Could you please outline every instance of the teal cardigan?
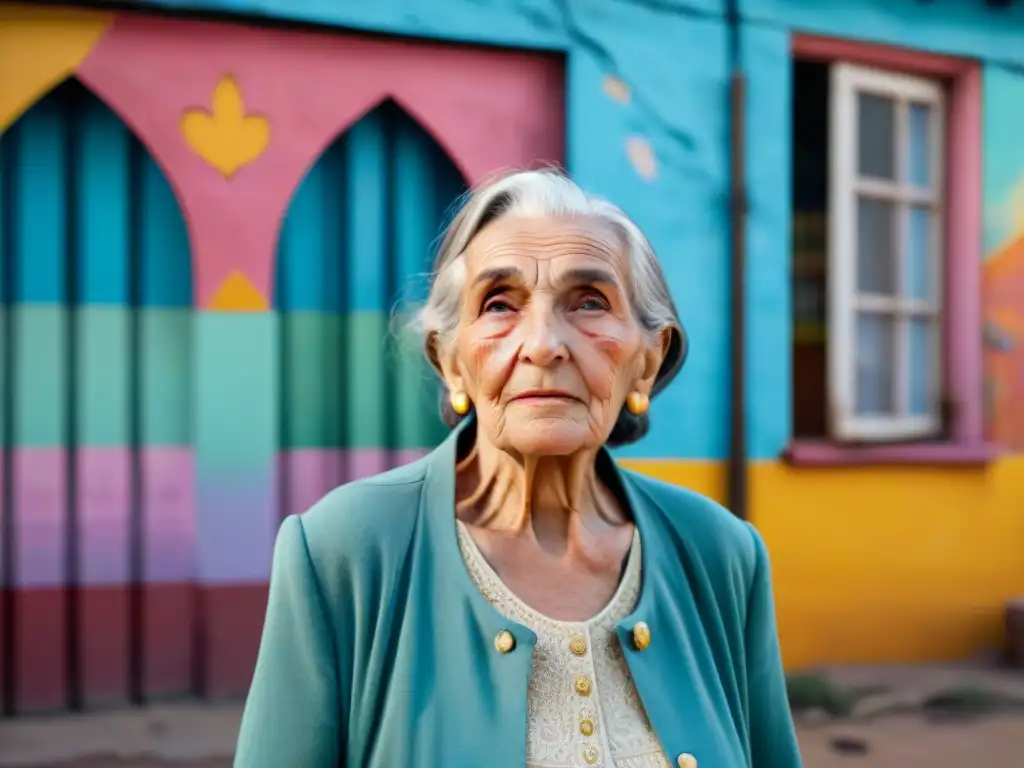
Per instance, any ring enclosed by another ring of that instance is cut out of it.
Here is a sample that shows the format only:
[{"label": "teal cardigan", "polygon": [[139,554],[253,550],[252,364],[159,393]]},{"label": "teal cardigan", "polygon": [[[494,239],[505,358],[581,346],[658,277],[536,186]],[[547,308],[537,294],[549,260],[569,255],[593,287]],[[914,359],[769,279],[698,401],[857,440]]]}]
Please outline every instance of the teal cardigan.
[{"label": "teal cardigan", "polygon": [[[471,439],[473,429],[460,428],[436,450],[418,462],[335,489],[305,514],[286,518],[277,536],[263,638],[241,726],[235,768],[523,768],[526,758],[527,688],[535,637],[530,630],[503,617],[478,591],[465,569],[457,542],[454,481],[459,434]],[[620,469],[603,452],[598,471],[628,502],[642,541],[643,586],[635,611],[617,627],[624,654],[650,721],[672,765],[682,753],[692,754],[703,768],[798,768],[801,762],[788,703],[776,632],[768,556],[758,532],[713,502],[691,491]],[[651,642],[645,651],[635,649],[631,630],[638,620],[650,626]],[[513,652],[498,653],[493,640],[505,629],[517,640]]]}]

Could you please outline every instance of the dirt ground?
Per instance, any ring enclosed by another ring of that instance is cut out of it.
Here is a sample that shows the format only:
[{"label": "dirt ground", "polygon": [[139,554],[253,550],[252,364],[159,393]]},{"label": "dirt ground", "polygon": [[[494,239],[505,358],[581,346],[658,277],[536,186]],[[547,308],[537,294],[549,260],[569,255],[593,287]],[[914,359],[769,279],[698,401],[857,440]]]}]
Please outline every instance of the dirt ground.
[{"label": "dirt ground", "polygon": [[[874,768],[901,768],[967,765],[983,768],[1022,768],[1024,764],[1024,716],[996,718],[970,724],[938,725],[925,723],[920,718],[901,716],[859,726],[847,725],[800,728],[800,739],[806,768],[853,768],[858,765]],[[231,760],[227,757],[194,761],[137,760],[98,756],[94,758],[47,764],[34,764],[30,768],[231,768]],[[836,737],[867,745],[865,754],[844,754],[836,752],[830,743]]]},{"label": "dirt ground", "polygon": [[[849,684],[886,687],[889,692],[874,708],[843,721],[801,714],[796,721],[806,768],[906,768],[968,765],[980,768],[1024,768],[1024,710],[982,713],[936,721],[917,713],[889,715],[885,712],[937,690],[968,684],[1012,695],[1024,693],[1024,674],[949,667],[919,667],[895,669],[859,669],[830,671],[829,676]],[[228,768],[241,709],[237,705],[178,705],[126,712],[0,721],[0,768]]]},{"label": "dirt ground", "polygon": [[[859,765],[874,768],[907,768],[943,766],[975,766],[979,768],[1024,768],[1024,715],[995,717],[968,724],[930,724],[915,716],[901,716],[881,719],[866,725],[833,725],[815,729],[801,728],[799,735],[806,768],[853,768]],[[836,737],[851,745],[864,744],[868,750],[864,753],[839,753],[831,744]]]},{"label": "dirt ground", "polygon": [[[980,768],[1022,768],[1024,764],[1024,717],[1004,717],[966,725],[937,725],[924,723],[917,717],[887,718],[866,726],[831,726],[813,729],[801,728],[800,738],[806,768],[854,768],[858,765],[873,768],[906,768],[944,766],[976,766]],[[114,757],[98,758],[58,763],[31,768],[231,768],[230,758],[183,762],[169,762],[157,760],[124,760]],[[834,737],[863,740],[867,745],[867,754],[838,754],[829,744]]]}]

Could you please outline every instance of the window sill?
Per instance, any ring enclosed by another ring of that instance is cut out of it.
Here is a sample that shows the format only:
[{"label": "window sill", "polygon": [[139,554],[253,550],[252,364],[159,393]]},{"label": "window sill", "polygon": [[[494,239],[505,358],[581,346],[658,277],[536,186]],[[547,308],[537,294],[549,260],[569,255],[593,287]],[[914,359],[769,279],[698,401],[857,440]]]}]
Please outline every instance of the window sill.
[{"label": "window sill", "polygon": [[1001,452],[999,446],[989,443],[958,443],[954,442],[912,443],[885,445],[845,445],[816,441],[799,441],[791,444],[783,454],[784,460],[791,465],[801,467],[849,467],[882,465],[983,466],[997,458]]}]

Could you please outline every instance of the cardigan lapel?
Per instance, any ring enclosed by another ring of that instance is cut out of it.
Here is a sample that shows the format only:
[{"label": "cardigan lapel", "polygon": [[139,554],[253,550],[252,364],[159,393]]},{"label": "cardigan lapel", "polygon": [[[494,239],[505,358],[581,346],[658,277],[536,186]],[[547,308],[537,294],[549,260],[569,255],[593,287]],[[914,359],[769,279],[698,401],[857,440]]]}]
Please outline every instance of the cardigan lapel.
[{"label": "cardigan lapel", "polygon": [[[742,765],[746,757],[742,754],[733,754],[734,739],[717,720],[707,718],[708,704],[720,699],[715,661],[701,628],[704,624],[696,598],[692,572],[696,565],[679,533],[664,519],[665,511],[612,466],[624,488],[641,538],[644,571],[641,594],[634,611],[616,626],[623,652],[649,720],[672,766],[681,754],[690,754],[703,766]],[[639,621],[648,625],[651,640],[646,649],[639,650],[634,640],[634,628]]]},{"label": "cardigan lapel", "polygon": [[[437,765],[489,765],[498,768],[521,768],[526,762],[527,692],[536,637],[532,630],[503,616],[480,592],[467,572],[458,543],[455,510],[455,470],[460,439],[472,439],[475,426],[470,416],[428,458],[421,512],[423,542],[430,553],[434,571],[432,603],[438,607],[434,618],[438,639],[438,661],[449,673],[438,676],[438,702],[449,702],[457,713],[469,700],[483,703],[464,717],[450,715],[439,722]],[[503,653],[495,646],[496,637],[503,632],[510,632],[515,640],[513,650]]]}]

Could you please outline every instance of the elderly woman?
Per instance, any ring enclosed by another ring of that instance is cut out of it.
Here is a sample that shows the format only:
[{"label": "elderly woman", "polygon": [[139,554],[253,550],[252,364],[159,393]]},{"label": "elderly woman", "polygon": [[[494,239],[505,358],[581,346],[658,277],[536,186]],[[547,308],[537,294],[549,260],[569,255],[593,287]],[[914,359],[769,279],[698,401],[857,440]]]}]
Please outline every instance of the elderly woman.
[{"label": "elderly woman", "polygon": [[419,462],[336,489],[304,515],[285,519],[278,536],[262,645],[242,724],[235,765],[241,768],[462,768],[707,766],[711,768],[793,768],[800,764],[781,668],[766,547],[755,530],[701,495],[617,468],[606,447],[639,440],[649,428],[648,400],[673,380],[685,357],[687,343],[656,257],[644,236],[619,208],[588,196],[558,172],[512,173],[472,193],[442,240],[428,300],[420,315],[427,355],[446,386],[442,412],[454,431],[442,445]]}]

